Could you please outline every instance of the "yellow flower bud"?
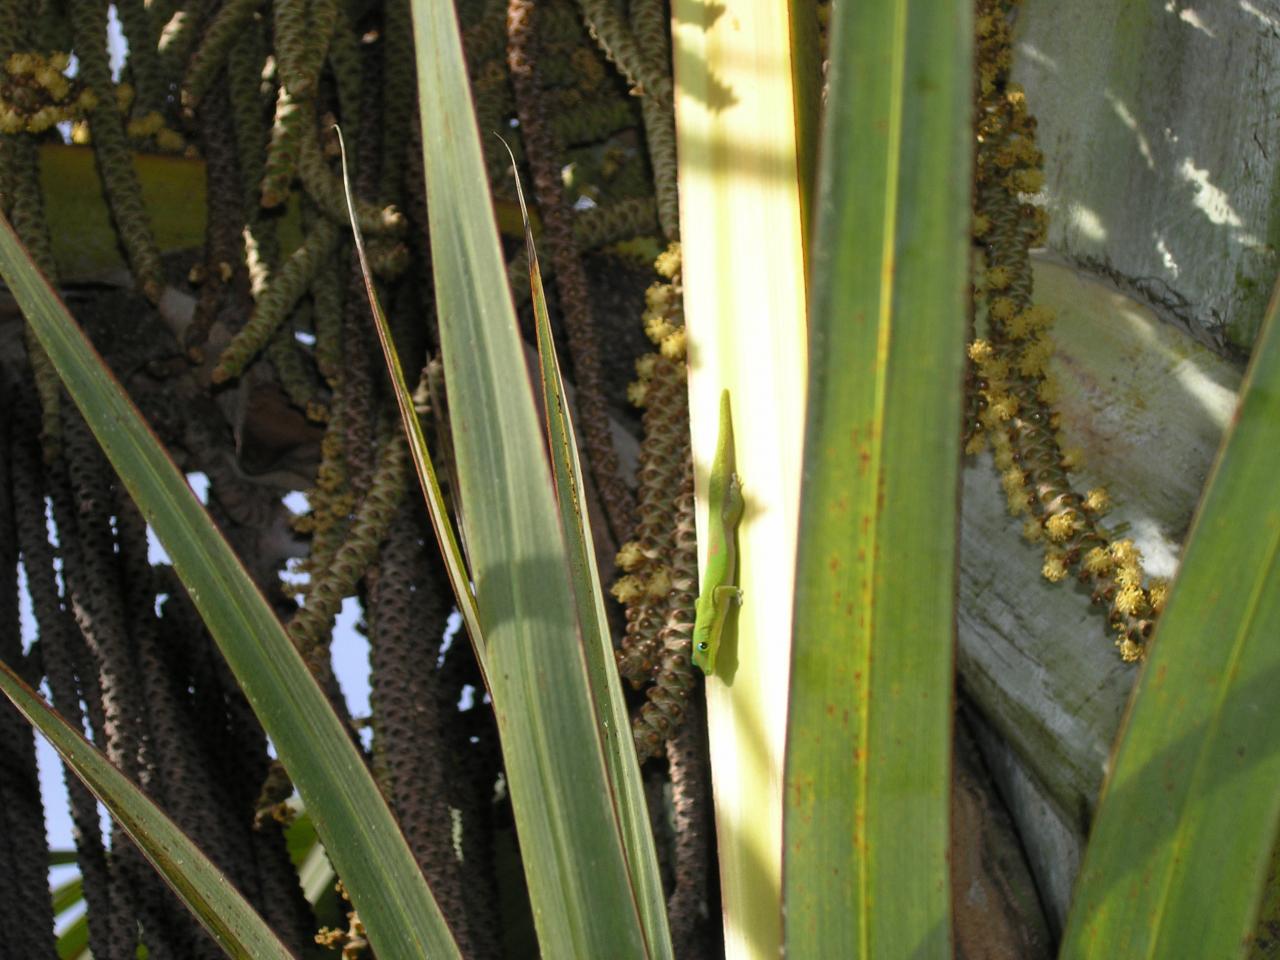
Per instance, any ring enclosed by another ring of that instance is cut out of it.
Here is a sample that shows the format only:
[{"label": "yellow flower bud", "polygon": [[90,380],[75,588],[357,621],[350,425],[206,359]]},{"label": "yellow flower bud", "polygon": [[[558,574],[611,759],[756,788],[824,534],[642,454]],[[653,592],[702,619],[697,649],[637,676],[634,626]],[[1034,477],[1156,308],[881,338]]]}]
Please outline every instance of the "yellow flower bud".
[{"label": "yellow flower bud", "polygon": [[679,242],[674,242],[656,258],[654,266],[657,273],[669,279],[674,278],[681,268],[681,251]]},{"label": "yellow flower bud", "polygon": [[39,59],[35,54],[28,52],[15,52],[9,56],[5,63],[5,71],[16,78],[33,73],[39,65]]},{"label": "yellow flower bud", "polygon": [[1072,511],[1064,511],[1050,516],[1046,522],[1045,527],[1049,538],[1055,542],[1062,542],[1068,539],[1075,531],[1077,527],[1077,520]]},{"label": "yellow flower bud", "polygon": [[990,343],[983,339],[977,339],[970,344],[968,348],[968,355],[970,359],[976,363],[982,363],[994,356],[994,350]]},{"label": "yellow flower bud", "polygon": [[1085,554],[1082,560],[1082,566],[1085,571],[1094,575],[1103,575],[1111,569],[1112,562],[1109,553],[1101,547],[1094,547]]},{"label": "yellow flower bud", "polygon": [[1002,474],[1001,479],[1002,485],[1006,493],[1011,496],[1015,493],[1025,493],[1025,477],[1023,471],[1015,466],[1006,469]]},{"label": "yellow flower bud", "polygon": [[1111,556],[1116,563],[1121,565],[1130,564],[1136,564],[1140,559],[1140,552],[1136,547],[1132,539],[1127,538],[1110,543]]},{"label": "yellow flower bud", "polygon": [[33,113],[28,119],[27,130],[31,133],[36,134],[44,132],[56,124],[59,119],[59,113],[54,108],[46,106]]},{"label": "yellow flower bud", "polygon": [[1006,297],[999,297],[992,302],[990,310],[991,316],[996,320],[1003,322],[1008,320],[1016,314],[1017,308],[1013,300]]},{"label": "yellow flower bud", "polygon": [[1032,326],[1028,323],[1027,316],[1027,311],[1021,311],[1007,321],[1004,326],[1007,333],[1012,339],[1019,340],[1026,338],[1032,331]]},{"label": "yellow flower bud", "polygon": [[1136,616],[1145,611],[1146,601],[1141,588],[1135,585],[1126,585],[1117,594],[1114,601],[1114,606],[1117,611],[1128,616]]},{"label": "yellow flower bud", "polygon": [[1085,509],[1095,514],[1100,515],[1106,512],[1110,509],[1111,503],[1109,496],[1105,488],[1097,487],[1088,491],[1084,503]]},{"label": "yellow flower bud", "polygon": [[991,289],[1002,290],[1008,287],[1012,280],[1012,273],[1008,267],[1002,266],[997,266],[988,270],[986,276],[987,284]]},{"label": "yellow flower bud", "polygon": [[1041,374],[1046,370],[1048,362],[1054,351],[1054,343],[1047,337],[1041,336],[1029,342],[1020,354],[1018,362],[1018,371],[1025,377],[1033,377]]},{"label": "yellow flower bud", "polygon": [[637,541],[628,541],[622,545],[616,556],[616,562],[619,568],[625,571],[631,571],[644,560],[644,555]]},{"label": "yellow flower bud", "polygon": [[980,425],[985,429],[994,433],[999,431],[1003,422],[995,412],[988,406],[980,411],[978,417]]},{"label": "yellow flower bud", "polygon": [[1053,308],[1040,304],[1031,304],[1024,312],[1028,324],[1034,329],[1046,329],[1051,326],[1056,318],[1056,312]]},{"label": "yellow flower bud", "polygon": [[647,311],[643,316],[645,332],[654,343],[661,343],[674,329],[664,316],[655,312]]},{"label": "yellow flower bud", "polygon": [[1141,567],[1136,562],[1118,565],[1114,573],[1114,578],[1118,584],[1124,587],[1140,587],[1142,576]]},{"label": "yellow flower bud", "polygon": [[639,599],[645,593],[640,579],[632,575],[627,575],[616,581],[611,588],[610,592],[620,603],[629,604]]},{"label": "yellow flower bud", "polygon": [[1011,179],[1016,189],[1021,193],[1034,194],[1040,192],[1044,185],[1044,177],[1042,171],[1035,169],[1025,169],[1016,171],[1011,175]]},{"label": "yellow flower bud", "polygon": [[682,359],[686,353],[687,336],[684,328],[674,330],[663,339],[660,346],[661,353],[666,358],[674,360]]},{"label": "yellow flower bud", "polygon": [[991,400],[991,409],[1002,421],[1006,421],[1016,416],[1019,410],[1019,403],[1016,397],[1011,394],[1001,394]]},{"label": "yellow flower bud", "polygon": [[35,78],[38,84],[46,89],[55,100],[64,100],[70,91],[70,83],[62,73],[46,65],[38,69],[35,73]]},{"label": "yellow flower bud", "polygon": [[656,282],[648,287],[645,292],[646,306],[651,309],[662,311],[666,309],[671,302],[672,291],[671,284]]},{"label": "yellow flower bud", "polygon": [[1055,553],[1048,553],[1045,558],[1042,568],[1042,575],[1051,582],[1058,582],[1066,578],[1068,572],[1066,564],[1062,555]]}]

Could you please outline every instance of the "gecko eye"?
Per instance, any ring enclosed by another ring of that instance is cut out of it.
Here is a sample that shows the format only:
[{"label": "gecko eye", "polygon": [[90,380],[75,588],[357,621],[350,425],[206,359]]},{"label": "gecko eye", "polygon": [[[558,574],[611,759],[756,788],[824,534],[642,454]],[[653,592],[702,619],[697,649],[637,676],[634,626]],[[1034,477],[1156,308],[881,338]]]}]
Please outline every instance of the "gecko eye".
[{"label": "gecko eye", "polygon": [[697,646],[700,651],[704,651],[708,649],[709,644],[705,641],[702,641],[697,644]]}]

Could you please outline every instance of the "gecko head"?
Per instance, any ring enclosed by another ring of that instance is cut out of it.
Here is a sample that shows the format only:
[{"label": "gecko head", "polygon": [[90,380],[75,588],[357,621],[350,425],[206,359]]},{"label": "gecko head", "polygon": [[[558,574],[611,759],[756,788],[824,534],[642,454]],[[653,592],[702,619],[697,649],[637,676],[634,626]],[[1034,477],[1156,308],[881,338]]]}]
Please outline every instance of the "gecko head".
[{"label": "gecko head", "polygon": [[715,645],[706,637],[695,637],[692,646],[692,660],[694,665],[702,670],[708,677],[714,673],[716,662],[716,652]]}]

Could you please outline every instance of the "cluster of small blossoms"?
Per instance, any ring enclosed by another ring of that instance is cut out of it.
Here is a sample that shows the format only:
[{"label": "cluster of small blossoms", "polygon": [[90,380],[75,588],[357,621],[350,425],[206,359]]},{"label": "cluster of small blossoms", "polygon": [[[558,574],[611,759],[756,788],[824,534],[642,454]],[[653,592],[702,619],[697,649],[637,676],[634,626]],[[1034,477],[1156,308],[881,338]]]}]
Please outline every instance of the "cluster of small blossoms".
[{"label": "cluster of small blossoms", "polygon": [[76,122],[97,105],[97,96],[81,83],[64,75],[70,63],[70,54],[59,52],[46,56],[33,52],[15,52],[5,60],[0,78],[0,134],[41,134],[63,122]]},{"label": "cluster of small blossoms", "polygon": [[[63,51],[46,56],[29,50],[12,53],[5,61],[0,76],[0,134],[42,134],[62,123],[71,123],[71,142],[83,145],[91,142],[89,115],[100,105],[98,95],[78,78],[66,76],[71,56]],[[186,141],[180,134],[168,127],[162,114],[154,110],[128,120],[125,133],[132,139],[152,143],[163,152],[179,152],[186,148]],[[122,113],[128,113],[134,101],[134,90],[130,84],[122,83],[115,87],[116,108]]]},{"label": "cluster of small blossoms", "polygon": [[1025,538],[1045,544],[1042,575],[1053,583],[1066,579],[1074,570],[1081,581],[1090,584],[1094,603],[1107,606],[1121,658],[1136,661],[1167,596],[1168,585],[1158,579],[1144,589],[1140,553],[1131,540],[1115,540],[1099,521],[1111,506],[1106,490],[1098,487],[1081,496],[1074,488],[1069,472],[1079,466],[1080,454],[1066,443],[1054,408],[1059,390],[1047,367],[1055,349],[1050,334],[1055,317],[1051,308],[1032,302],[1031,247],[1043,244],[1048,226],[1045,211],[1027,200],[1043,187],[1042,156],[1035,142],[1036,121],[1028,112],[1024,92],[1009,80],[1011,52],[1008,12],[1018,0],[979,0],[976,20],[977,52],[974,237],[986,266],[974,280],[975,312],[986,314],[986,336],[973,338],[968,348],[966,452],[974,454],[990,444],[1011,514],[1022,519]]},{"label": "cluster of small blossoms", "polygon": [[661,279],[647,290],[644,328],[659,350],[637,360],[638,379],[628,389],[630,400],[644,409],[644,432],[637,474],[637,524],[633,538],[621,547],[616,560],[624,574],[613,584],[612,593],[625,606],[627,625],[617,657],[620,676],[645,693],[645,702],[632,717],[633,738],[640,760],[657,755],[683,724],[691,692],[700,676],[689,660],[697,585],[697,561],[692,468],[690,448],[685,327],[683,318],[680,245],[673,242],[654,264]]},{"label": "cluster of small blossoms", "polygon": [[[642,316],[645,332],[660,350],[643,355],[636,361],[637,379],[628,386],[628,399],[637,407],[648,408],[646,437],[652,436],[641,467],[640,520],[637,538],[622,544],[615,561],[624,573],[610,590],[619,602],[629,606],[643,601],[656,602],[665,599],[672,588],[667,549],[645,549],[647,532],[651,539],[670,537],[670,492],[679,486],[685,451],[678,416],[668,416],[669,394],[675,386],[683,388],[686,339],[683,316],[683,295],[680,270],[681,262],[679,243],[673,243],[655,260],[655,270],[663,279],[652,284],[646,291],[646,308]],[[645,522],[646,487],[652,487],[653,508],[647,512],[661,515],[657,523]],[[653,474],[653,483],[646,483],[645,469]],[[652,409],[655,399],[661,409]]]},{"label": "cluster of small blossoms", "polygon": [[[686,335],[683,316],[683,291],[680,273],[681,256],[679,243],[673,243],[655,259],[655,270],[664,279],[651,284],[646,291],[646,308],[642,316],[645,331],[650,340],[658,346],[660,356],[670,361],[683,361],[686,350]],[[637,361],[638,380],[628,386],[628,398],[637,407],[645,407],[647,403],[648,384],[658,355],[646,354]]]},{"label": "cluster of small blossoms", "polygon": [[628,385],[628,398],[633,405],[642,408],[648,406],[650,385],[659,358],[675,362],[683,362],[686,354],[686,332],[684,322],[680,243],[674,242],[655,259],[655,271],[664,279],[650,284],[645,294],[646,308],[641,317],[646,334],[658,348],[658,353],[643,354],[636,362],[637,380]]},{"label": "cluster of small blossoms", "polygon": [[[354,960],[369,953],[370,947],[366,929],[359,917],[358,912],[353,909],[347,912],[348,927],[344,929],[322,926],[314,936],[315,943],[330,950],[340,949],[342,960]],[[338,881],[335,886],[342,899],[350,905],[350,896],[342,882]]]}]

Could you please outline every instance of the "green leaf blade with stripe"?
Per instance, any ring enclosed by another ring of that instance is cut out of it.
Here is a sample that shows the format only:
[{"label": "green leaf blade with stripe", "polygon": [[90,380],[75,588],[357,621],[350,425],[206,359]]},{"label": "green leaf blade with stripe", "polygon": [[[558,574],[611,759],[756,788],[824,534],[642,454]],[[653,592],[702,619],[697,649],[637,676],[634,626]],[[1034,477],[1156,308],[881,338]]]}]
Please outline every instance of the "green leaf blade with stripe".
[{"label": "green leaf blade with stripe", "polygon": [[449,4],[412,0],[435,289],[465,532],[485,646],[485,659],[541,952],[546,957],[665,957],[671,954],[654,852],[634,757],[621,757],[618,716],[599,682],[599,654],[589,605],[573,585],[574,564],[560,519],[546,442],[538,423],[524,347],[520,340],[495,225],[455,12]]},{"label": "green leaf blade with stripe", "polygon": [[784,910],[786,952],[797,957],[950,957],[951,939],[948,845],[957,503],[970,198],[971,30],[969,3],[949,1],[837,4],[811,272],[810,383],[798,559],[784,814]]}]

